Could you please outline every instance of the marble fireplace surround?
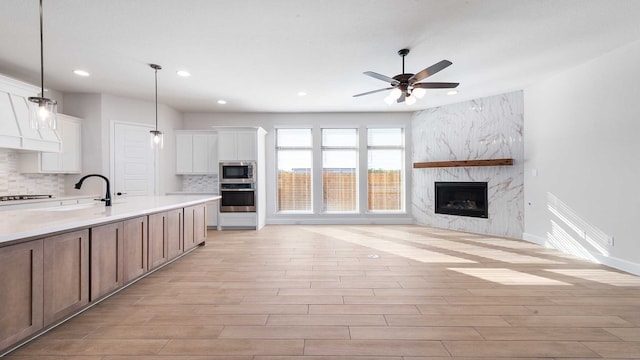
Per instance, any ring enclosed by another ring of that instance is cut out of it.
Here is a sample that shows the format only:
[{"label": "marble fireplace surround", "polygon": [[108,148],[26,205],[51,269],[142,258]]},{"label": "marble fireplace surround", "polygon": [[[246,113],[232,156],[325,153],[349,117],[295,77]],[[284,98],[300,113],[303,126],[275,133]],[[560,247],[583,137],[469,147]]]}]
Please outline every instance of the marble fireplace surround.
[{"label": "marble fireplace surround", "polygon": [[[522,238],[524,224],[523,167],[524,148],[523,143],[523,93],[519,91],[425,110],[417,113],[412,118],[412,158],[414,163],[427,162],[478,160],[497,159],[513,159],[513,166],[465,166],[422,168],[414,168],[412,175],[412,214],[416,224],[424,225],[483,234]],[[464,182],[488,182],[488,219],[441,214],[435,214],[435,181]]]}]

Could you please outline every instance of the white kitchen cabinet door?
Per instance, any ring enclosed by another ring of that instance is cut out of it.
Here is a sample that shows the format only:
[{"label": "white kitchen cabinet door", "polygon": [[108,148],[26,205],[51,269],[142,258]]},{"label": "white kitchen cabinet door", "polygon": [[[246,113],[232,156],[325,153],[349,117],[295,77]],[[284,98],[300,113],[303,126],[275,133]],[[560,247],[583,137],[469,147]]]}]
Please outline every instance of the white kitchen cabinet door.
[{"label": "white kitchen cabinet door", "polygon": [[218,157],[220,161],[237,161],[256,160],[256,130],[244,130],[230,131],[219,131],[218,148]]},{"label": "white kitchen cabinet door", "polygon": [[62,151],[59,153],[42,153],[41,163],[43,172],[81,173],[81,124],[79,119],[59,114],[58,117],[58,129],[62,142]]},{"label": "white kitchen cabinet door", "polygon": [[238,160],[244,161],[247,160],[256,161],[256,130],[251,131],[239,131],[236,133],[237,141],[236,139],[237,147],[236,154]]},{"label": "white kitchen cabinet door", "polygon": [[221,161],[230,161],[237,160],[237,154],[236,150],[237,144],[237,139],[235,131],[219,131],[218,144],[218,159]]},{"label": "white kitchen cabinet door", "polygon": [[193,173],[206,173],[208,170],[208,156],[207,152],[208,146],[208,136],[203,134],[193,134],[193,150],[192,154],[193,164]]},{"label": "white kitchen cabinet door", "polygon": [[62,169],[65,173],[81,173],[81,151],[82,137],[81,139],[82,126],[80,120],[74,120],[66,117],[62,122],[62,152],[60,153]]},{"label": "white kitchen cabinet door", "polygon": [[217,134],[209,132],[202,132],[198,133],[180,133],[176,135],[176,174],[196,174],[201,175],[217,173]]},{"label": "white kitchen cabinet door", "polygon": [[176,134],[176,174],[191,174],[193,171],[193,162],[192,158],[193,148],[193,138],[192,134]]},{"label": "white kitchen cabinet door", "polygon": [[208,174],[218,174],[218,134],[208,134],[207,151],[208,156],[207,163]]},{"label": "white kitchen cabinet door", "polygon": [[193,134],[193,172],[199,174],[212,174],[217,173],[217,134]]}]

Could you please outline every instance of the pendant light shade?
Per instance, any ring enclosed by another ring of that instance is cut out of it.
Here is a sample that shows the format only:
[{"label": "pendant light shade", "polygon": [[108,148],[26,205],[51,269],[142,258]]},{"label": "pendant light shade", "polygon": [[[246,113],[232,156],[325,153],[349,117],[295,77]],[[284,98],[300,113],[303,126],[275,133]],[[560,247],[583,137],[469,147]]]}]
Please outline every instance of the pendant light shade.
[{"label": "pendant light shade", "polygon": [[43,0],[39,0],[40,35],[40,54],[41,76],[41,91],[40,96],[29,97],[29,110],[30,124],[31,128],[36,129],[44,128],[53,130],[56,129],[57,121],[57,101],[50,99],[44,97],[44,67],[43,44]]},{"label": "pendant light shade", "polygon": [[163,133],[158,130],[158,101],[157,78],[157,72],[163,68],[159,65],[153,64],[149,64],[150,67],[155,70],[155,130],[150,130],[151,140],[150,144],[152,148],[163,148]]}]

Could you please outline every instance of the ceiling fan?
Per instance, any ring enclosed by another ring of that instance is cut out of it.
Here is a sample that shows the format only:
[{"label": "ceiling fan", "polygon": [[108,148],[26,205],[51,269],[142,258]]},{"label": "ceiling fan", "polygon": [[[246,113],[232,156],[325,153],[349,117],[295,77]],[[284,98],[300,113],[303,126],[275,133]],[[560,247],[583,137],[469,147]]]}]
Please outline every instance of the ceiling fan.
[{"label": "ceiling fan", "polygon": [[392,86],[354,95],[352,96],[355,97],[371,94],[388,90],[392,90],[389,95],[385,100],[388,104],[395,102],[400,103],[405,102],[410,105],[416,102],[416,98],[421,98],[425,95],[426,89],[456,88],[460,83],[440,82],[419,82],[453,64],[451,61],[443,60],[430,66],[415,74],[409,73],[405,73],[404,58],[411,51],[408,49],[402,49],[397,52],[402,58],[402,73],[397,75],[392,78],[375,72],[369,71],[364,72],[365,75],[387,82]]}]

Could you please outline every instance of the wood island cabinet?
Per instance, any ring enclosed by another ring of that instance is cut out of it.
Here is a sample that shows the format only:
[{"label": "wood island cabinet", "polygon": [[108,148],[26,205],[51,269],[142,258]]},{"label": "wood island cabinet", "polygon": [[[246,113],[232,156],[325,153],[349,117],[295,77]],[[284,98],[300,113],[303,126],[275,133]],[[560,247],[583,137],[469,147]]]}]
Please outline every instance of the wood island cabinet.
[{"label": "wood island cabinet", "polygon": [[0,353],[39,333],[43,332],[69,317],[111,294],[128,283],[136,280],[206,240],[206,203],[156,213],[124,219],[116,222],[96,225],[90,228],[70,229],[66,232],[34,240],[29,240],[0,247]]},{"label": "wood island cabinet", "polygon": [[186,251],[191,249],[206,240],[206,230],[207,232],[206,223],[207,218],[206,215],[206,204],[201,204],[184,208],[184,250]]},{"label": "wood island cabinet", "polygon": [[147,216],[135,218],[124,221],[123,226],[124,235],[123,238],[123,246],[124,250],[123,257],[123,281],[125,284],[144,274],[148,268],[147,262],[148,258],[147,253],[148,246],[147,227]]},{"label": "wood island cabinet", "polygon": [[38,240],[0,248],[0,349],[3,349],[35,333],[43,328],[43,240]]},{"label": "wood island cabinet", "polygon": [[168,261],[168,248],[167,244],[168,236],[168,216],[167,212],[160,213],[149,215],[149,235],[148,239],[149,245],[148,257],[149,255],[148,263],[149,271]]},{"label": "wood island cabinet", "polygon": [[91,239],[90,262],[91,260],[90,299],[92,302],[113,291],[122,286],[124,282],[123,271],[123,233],[124,227],[123,222],[119,222],[95,227],[91,228]]},{"label": "wood island cabinet", "polygon": [[46,326],[60,320],[87,305],[89,301],[88,277],[89,273],[89,230],[82,230],[67,233],[43,239],[44,243],[44,325]]},{"label": "wood island cabinet", "polygon": [[184,252],[184,236],[183,231],[184,227],[183,218],[184,209],[176,209],[174,210],[168,211],[167,216],[168,216],[167,223],[167,240],[168,256],[170,260],[178,256]]}]

